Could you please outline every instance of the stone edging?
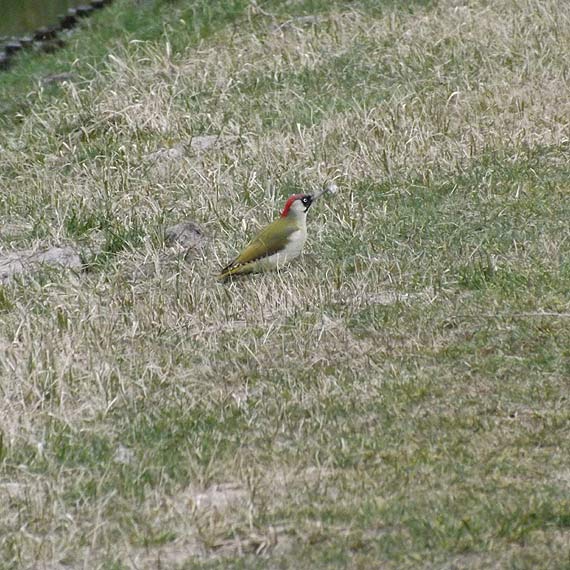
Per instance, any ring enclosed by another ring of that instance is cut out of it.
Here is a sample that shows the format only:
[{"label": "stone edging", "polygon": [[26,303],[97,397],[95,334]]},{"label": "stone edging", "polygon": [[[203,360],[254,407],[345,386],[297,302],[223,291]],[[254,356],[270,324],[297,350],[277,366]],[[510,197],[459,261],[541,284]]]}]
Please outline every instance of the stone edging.
[{"label": "stone edging", "polygon": [[27,49],[32,49],[38,52],[50,53],[65,45],[65,41],[61,37],[61,33],[72,29],[78,24],[81,19],[90,15],[95,11],[111,3],[114,0],[90,0],[90,2],[76,7],[68,9],[66,13],[58,17],[59,23],[48,27],[42,27],[27,35],[19,37],[9,38],[4,41],[0,41],[0,70],[8,70],[15,55],[22,50]]}]

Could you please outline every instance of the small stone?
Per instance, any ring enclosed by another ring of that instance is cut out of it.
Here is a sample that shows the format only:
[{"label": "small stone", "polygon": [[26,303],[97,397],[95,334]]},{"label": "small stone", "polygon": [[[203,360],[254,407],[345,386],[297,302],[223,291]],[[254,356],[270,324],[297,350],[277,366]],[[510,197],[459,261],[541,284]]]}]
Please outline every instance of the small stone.
[{"label": "small stone", "polygon": [[77,23],[77,11],[71,7],[66,14],[59,17],[60,25],[62,29],[70,29],[74,27]]},{"label": "small stone", "polygon": [[76,8],[77,14],[80,17],[85,17],[90,15],[94,10],[93,6],[89,5],[81,5]]},{"label": "small stone", "polygon": [[31,250],[23,250],[0,256],[0,282],[6,282],[14,275],[24,273],[30,273],[40,269],[43,265],[58,266],[69,268],[78,268],[83,265],[80,256],[71,247],[53,247],[44,251],[38,252]]},{"label": "small stone", "polygon": [[34,40],[39,41],[54,39],[57,35],[57,28],[52,26],[53,27],[44,27],[38,28],[34,34]]},{"label": "small stone", "polygon": [[16,41],[12,41],[5,44],[4,48],[7,55],[10,55],[17,52],[22,49],[23,46],[21,42],[14,40]]},{"label": "small stone", "polygon": [[33,42],[34,41],[32,36],[23,36],[19,38],[20,43],[21,43],[23,48],[28,48],[32,46]]},{"label": "small stone", "polygon": [[5,70],[9,68],[10,62],[10,57],[4,52],[0,52],[0,68],[1,70]]},{"label": "small stone", "polygon": [[189,250],[195,250],[201,248],[205,240],[205,234],[202,228],[194,221],[189,220],[167,228],[165,232],[165,241],[167,245],[178,245]]}]

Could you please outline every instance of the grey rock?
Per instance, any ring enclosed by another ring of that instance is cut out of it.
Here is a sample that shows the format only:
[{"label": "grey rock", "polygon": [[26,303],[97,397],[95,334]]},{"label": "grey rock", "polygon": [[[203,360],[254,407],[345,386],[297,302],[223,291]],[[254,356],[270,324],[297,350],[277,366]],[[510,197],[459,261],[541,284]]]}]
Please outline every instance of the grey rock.
[{"label": "grey rock", "polygon": [[169,246],[178,245],[189,250],[196,250],[202,247],[206,238],[203,229],[194,221],[189,220],[167,228],[165,232],[165,241]]},{"label": "grey rock", "polygon": [[40,269],[43,265],[54,266],[59,266],[67,268],[77,268],[82,266],[82,262],[80,257],[75,250],[69,247],[53,247],[43,251],[25,250],[9,253],[4,255],[0,255],[0,282],[5,282],[15,275],[25,273],[31,273]]}]

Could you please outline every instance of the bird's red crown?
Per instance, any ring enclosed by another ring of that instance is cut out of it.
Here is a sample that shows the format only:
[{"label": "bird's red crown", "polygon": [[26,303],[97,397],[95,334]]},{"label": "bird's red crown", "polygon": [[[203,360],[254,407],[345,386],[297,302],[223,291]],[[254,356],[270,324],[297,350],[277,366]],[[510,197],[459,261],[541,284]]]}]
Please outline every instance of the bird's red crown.
[{"label": "bird's red crown", "polygon": [[281,214],[281,217],[287,217],[288,214],[291,207],[291,206],[295,200],[303,198],[303,194],[295,194],[291,196],[290,196],[285,205]]}]

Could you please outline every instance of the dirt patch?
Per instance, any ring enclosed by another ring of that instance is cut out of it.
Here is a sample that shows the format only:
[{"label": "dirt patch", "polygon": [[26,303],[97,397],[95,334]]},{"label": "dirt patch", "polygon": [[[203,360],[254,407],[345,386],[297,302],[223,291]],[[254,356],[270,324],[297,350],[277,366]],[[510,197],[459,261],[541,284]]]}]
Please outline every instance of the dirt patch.
[{"label": "dirt patch", "polygon": [[221,511],[246,502],[247,494],[246,490],[238,484],[234,483],[225,483],[212,486],[203,491],[199,492],[191,490],[192,499],[196,509],[199,510],[215,509]]},{"label": "dirt patch", "polygon": [[152,550],[139,550],[129,556],[128,563],[128,567],[134,570],[164,568],[177,568],[185,564],[191,559],[202,558],[206,555],[206,551],[199,539],[190,537],[182,541],[177,541]]}]

